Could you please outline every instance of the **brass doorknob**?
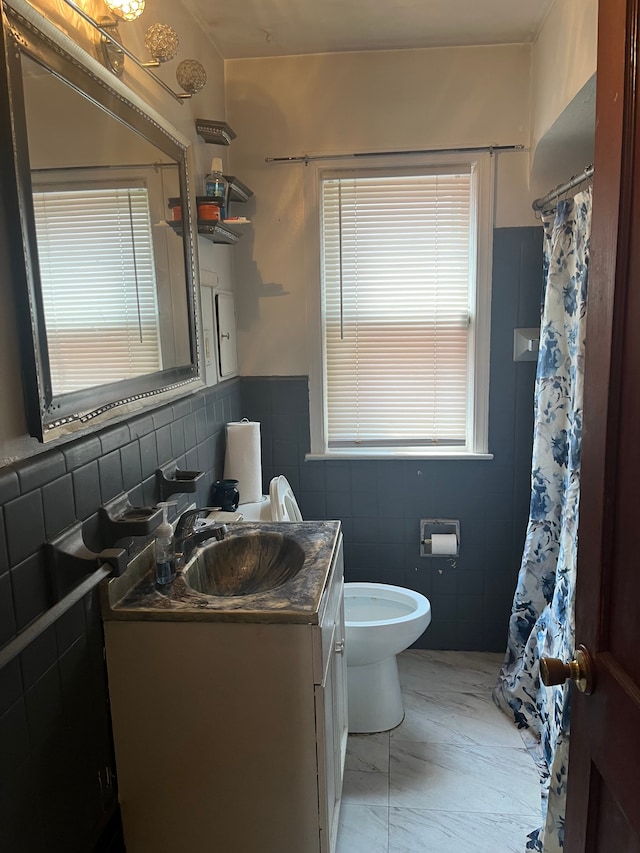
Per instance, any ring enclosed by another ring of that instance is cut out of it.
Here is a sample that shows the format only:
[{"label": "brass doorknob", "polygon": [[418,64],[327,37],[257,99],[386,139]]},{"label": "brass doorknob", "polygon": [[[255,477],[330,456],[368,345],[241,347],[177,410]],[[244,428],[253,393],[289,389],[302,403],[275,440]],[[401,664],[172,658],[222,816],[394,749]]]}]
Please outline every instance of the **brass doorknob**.
[{"label": "brass doorknob", "polygon": [[585,646],[581,645],[576,648],[574,660],[566,664],[561,659],[542,657],[540,661],[540,677],[545,686],[561,685],[565,680],[572,680],[580,691],[588,695],[592,693],[595,685],[595,670],[592,655]]}]

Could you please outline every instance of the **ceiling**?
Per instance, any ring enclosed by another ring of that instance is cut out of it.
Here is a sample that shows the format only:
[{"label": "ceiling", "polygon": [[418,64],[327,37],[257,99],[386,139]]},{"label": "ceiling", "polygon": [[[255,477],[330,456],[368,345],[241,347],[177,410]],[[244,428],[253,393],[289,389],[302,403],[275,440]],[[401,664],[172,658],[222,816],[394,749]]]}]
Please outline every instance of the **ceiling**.
[{"label": "ceiling", "polygon": [[194,16],[225,59],[308,54],[347,51],[410,49],[441,46],[502,44],[533,42],[554,0],[182,0],[183,4]]}]

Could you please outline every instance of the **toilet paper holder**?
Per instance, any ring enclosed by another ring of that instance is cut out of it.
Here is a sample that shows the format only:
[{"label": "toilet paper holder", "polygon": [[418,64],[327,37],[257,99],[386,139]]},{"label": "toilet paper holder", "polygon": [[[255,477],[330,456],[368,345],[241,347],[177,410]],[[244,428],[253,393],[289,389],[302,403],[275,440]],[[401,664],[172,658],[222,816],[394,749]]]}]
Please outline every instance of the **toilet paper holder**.
[{"label": "toilet paper holder", "polygon": [[[429,557],[439,557],[444,556],[451,557],[455,557],[459,556],[460,541],[460,524],[459,520],[445,519],[420,519],[420,556]],[[455,553],[449,554],[432,554],[432,536],[435,534],[455,534],[456,538],[456,548]]]}]

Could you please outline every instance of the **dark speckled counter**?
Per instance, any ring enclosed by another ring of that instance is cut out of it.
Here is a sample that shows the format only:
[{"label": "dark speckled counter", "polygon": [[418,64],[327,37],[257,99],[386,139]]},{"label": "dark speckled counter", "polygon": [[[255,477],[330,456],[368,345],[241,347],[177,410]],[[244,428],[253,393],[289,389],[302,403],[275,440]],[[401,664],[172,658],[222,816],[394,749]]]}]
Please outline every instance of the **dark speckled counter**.
[{"label": "dark speckled counter", "polygon": [[[227,539],[237,536],[256,535],[262,532],[278,533],[291,538],[301,546],[305,555],[304,565],[297,575],[275,589],[246,595],[221,596],[199,593],[188,585],[183,570],[179,572],[174,582],[161,592],[156,587],[153,542],[139,554],[120,577],[105,581],[102,586],[102,611],[104,620],[167,621],[206,621],[317,624],[319,620],[319,607],[339,541],[340,521],[309,521],[292,523],[260,522],[236,522],[228,524]],[[206,543],[204,547],[215,548],[216,542]]]}]

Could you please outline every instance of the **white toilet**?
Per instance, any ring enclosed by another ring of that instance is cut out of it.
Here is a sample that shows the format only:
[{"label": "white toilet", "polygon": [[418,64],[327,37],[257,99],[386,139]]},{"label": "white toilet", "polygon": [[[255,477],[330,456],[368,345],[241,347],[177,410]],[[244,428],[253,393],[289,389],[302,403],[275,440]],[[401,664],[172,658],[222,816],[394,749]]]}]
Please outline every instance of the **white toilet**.
[{"label": "white toilet", "polygon": [[[429,600],[415,591],[391,585],[374,583],[345,583],[345,617],[349,732],[364,733],[385,731],[395,727],[402,721],[404,714],[396,656],[419,638],[431,621],[431,609]],[[290,485],[283,475],[271,479],[269,493],[259,501],[239,505],[238,510],[247,521],[302,521],[302,516]]]},{"label": "white toilet", "polygon": [[431,621],[431,609],[429,600],[418,592],[388,584],[368,583],[345,583],[345,611],[349,733],[368,733],[386,731],[400,724],[404,718],[404,713],[396,655],[406,649],[420,637]]}]

